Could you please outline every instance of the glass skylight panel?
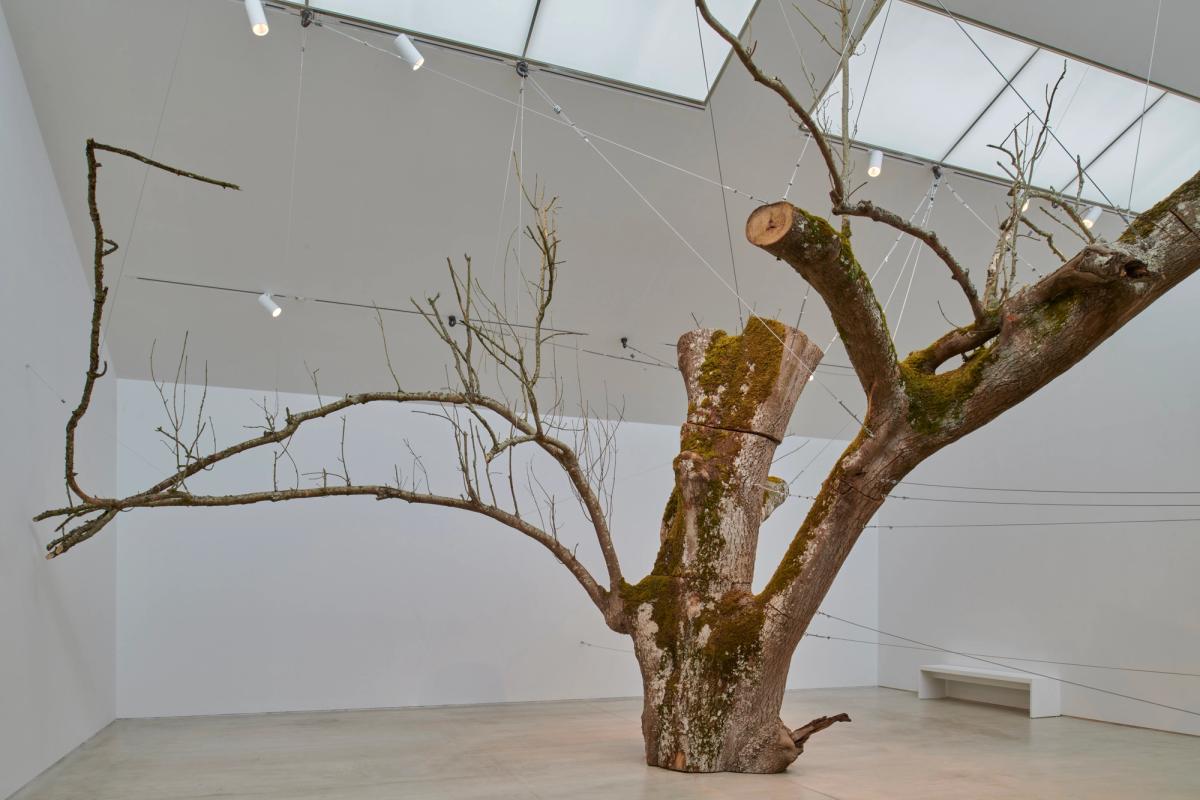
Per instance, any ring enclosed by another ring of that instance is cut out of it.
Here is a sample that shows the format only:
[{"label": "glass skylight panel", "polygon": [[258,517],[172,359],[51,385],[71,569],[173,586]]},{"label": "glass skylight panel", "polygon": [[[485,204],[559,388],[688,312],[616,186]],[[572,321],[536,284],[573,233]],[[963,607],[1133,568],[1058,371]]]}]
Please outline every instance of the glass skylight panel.
[{"label": "glass skylight panel", "polygon": [[[530,59],[691,99],[704,100],[729,52],[729,47],[699,19],[691,2],[650,2],[646,0],[605,0],[601,3],[578,0],[542,0],[527,55]],[[732,31],[740,31],[754,5],[754,0],[719,0],[710,4],[713,14]],[[701,36],[703,36],[704,61],[701,57]]]},{"label": "glass skylight panel", "polygon": [[[1067,68],[1051,111],[1051,129],[1057,139],[1050,137],[1032,177],[1034,185],[1058,187],[1073,181],[1076,175],[1075,155],[1086,165],[1135,120],[1142,112],[1145,84],[1042,49],[1019,74],[956,148],[945,159],[947,163],[995,175],[1005,175],[996,163],[997,159],[1009,167],[1007,156],[988,145],[1011,144],[1010,131],[1025,118],[1031,105],[1038,116],[1029,120],[1029,136],[1034,137],[1045,114],[1046,94]],[[1150,103],[1162,94],[1161,90],[1150,89]],[[1027,130],[1022,123],[1019,134],[1023,140]]]},{"label": "glass skylight panel", "polygon": [[[1200,169],[1200,103],[1152,86],[1147,92],[1146,82],[1073,59],[999,33],[955,21],[952,17],[903,0],[893,0],[877,15],[851,62],[851,137],[858,142],[1010,180],[998,161],[1009,167],[1007,155],[995,149],[1033,109],[1029,130],[1034,137],[1045,111],[1046,94],[1067,67],[1050,116],[1051,137],[1030,179],[1034,186],[1075,195],[1076,155],[1088,172],[1081,195],[1086,201],[1144,210]],[[822,117],[834,135],[840,132],[840,74],[835,76],[822,101]],[[1132,196],[1130,190],[1139,119],[1145,106],[1147,113]]]},{"label": "glass skylight panel", "polygon": [[[852,131],[857,117],[857,132],[852,138],[938,161],[1005,85],[1005,79],[991,67],[950,17],[895,0],[880,12],[865,36],[862,45],[850,61],[852,107],[850,113]],[[975,26],[964,26],[1007,77],[1012,74],[1036,51],[1033,46]],[[841,75],[836,75],[825,97],[827,115],[833,133],[841,132],[839,118]]]},{"label": "glass skylight panel", "polygon": [[[1132,207],[1135,211],[1148,208],[1171,192],[1200,169],[1200,103],[1169,93],[1147,113],[1141,135],[1140,152],[1138,146],[1138,126],[1134,125],[1088,169],[1088,175],[1095,185],[1103,189],[1117,206],[1124,206],[1129,202],[1131,178],[1133,182]],[[1097,200],[1099,192],[1089,185],[1089,193]],[[1136,170],[1134,174],[1134,152],[1139,152]]]},{"label": "glass skylight panel", "polygon": [[523,49],[537,0],[318,0],[313,7],[361,19],[511,55],[520,55]]}]

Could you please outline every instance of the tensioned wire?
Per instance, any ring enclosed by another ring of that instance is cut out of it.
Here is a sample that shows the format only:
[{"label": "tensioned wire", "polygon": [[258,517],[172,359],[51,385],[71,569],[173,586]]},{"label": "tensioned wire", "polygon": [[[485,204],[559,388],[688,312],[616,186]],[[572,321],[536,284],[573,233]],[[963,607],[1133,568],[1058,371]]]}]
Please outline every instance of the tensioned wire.
[{"label": "tensioned wire", "polygon": [[[821,447],[798,472],[787,484],[788,497],[792,497],[792,488],[796,483],[823,454],[834,442],[839,440],[840,435],[845,432],[848,425],[848,420]],[[908,217],[908,224],[912,224],[913,220],[917,218],[918,213],[925,207],[925,222],[929,222],[929,214],[934,206],[934,199],[937,195],[937,188],[940,184],[940,176],[935,175],[927,191],[923,195],[916,207]],[[917,237],[913,236],[904,259],[900,265],[900,269],[888,297],[887,301],[883,303],[883,313],[887,314],[888,306],[892,305],[892,299],[908,266],[908,262],[917,246]],[[875,280],[880,274],[905,235],[904,231],[900,231],[880,263],[871,274],[871,284],[875,285]],[[827,353],[841,337],[840,333],[835,333],[826,349]],[[917,265],[913,262],[913,276],[917,271]],[[900,315],[904,315],[904,309],[901,308]],[[918,253],[918,261],[921,254]],[[907,302],[907,295],[904,300]]]},{"label": "tensioned wire", "polygon": [[[926,210],[924,222],[928,220],[939,185],[939,178],[935,176],[930,186],[908,219],[911,225],[924,206]],[[845,430],[848,424],[844,424],[787,483],[790,496],[790,488],[820,457]],[[914,237],[899,270],[891,291],[882,308],[885,314],[919,241]],[[876,269],[871,276],[871,283],[873,284],[906,234],[902,231],[894,241]],[[829,351],[840,338],[840,334],[835,334],[824,352]],[[916,265],[914,261],[913,274],[915,275]]]},{"label": "tensioned wire", "polygon": [[[975,653],[969,653],[967,657],[993,658],[1006,660],[1104,670],[1143,673],[1176,677],[1191,677],[1200,678],[1200,673],[1139,667],[1130,667],[1110,665],[1090,664],[1080,662],[1016,656]],[[805,632],[803,637],[843,642],[930,652],[952,652],[931,646],[885,642],[809,632]],[[633,650],[597,644],[580,639],[580,645],[585,647],[629,654],[633,654]]]},{"label": "tensioned wire", "polygon": [[[724,190],[747,197],[759,203],[763,203],[764,201],[746,192],[742,191],[718,181],[714,181],[711,179],[687,169],[670,163],[651,155],[606,137],[604,137],[589,131],[585,131],[567,120],[563,120],[557,119],[549,114],[543,113],[533,109],[527,109],[532,113],[559,124],[563,124],[573,128],[577,133],[583,137],[588,144],[592,146],[595,151],[607,162],[611,165],[611,162],[595,146],[590,140],[590,137],[594,137],[598,140],[602,141],[622,149],[668,167],[684,173],[713,185],[717,185]],[[426,70],[466,87],[494,98],[498,100],[520,108],[520,104],[509,99],[501,96],[482,88],[469,83],[451,75],[447,74],[426,65]],[[323,27],[351,40],[390,56],[394,57],[398,57],[397,55],[377,46],[349,34],[334,27],[323,25]],[[960,203],[984,226],[988,229],[990,233],[994,233],[989,224],[972,208],[962,199],[954,189],[948,180],[946,185],[950,186],[952,192]],[[850,411],[840,399],[821,381],[823,388],[832,395],[854,420],[862,424],[857,415]],[[848,427],[849,421],[839,430],[838,435]],[[624,175],[620,171],[616,169],[615,165],[612,165],[614,170],[624,179]],[[1026,258],[1021,257],[1030,267],[1036,271],[1036,268],[1031,265]],[[663,222],[674,231],[673,226],[663,218]],[[823,450],[829,446],[833,439],[826,441]],[[718,279],[729,288],[723,279],[717,274]],[[614,357],[610,354],[597,352],[596,354]],[[820,452],[814,456],[813,462],[820,456]],[[702,262],[711,269],[711,265],[709,265],[701,258]],[[969,34],[964,29],[964,34],[971,38]],[[739,301],[743,304],[746,302],[739,297]],[[542,91],[544,98],[550,97]],[[954,19],[953,15],[947,12],[948,16]],[[548,100],[551,104],[554,108],[553,100]],[[986,57],[988,55],[981,50],[982,54]],[[637,189],[630,184],[636,193]],[[903,234],[898,238],[897,242],[902,238]],[[891,249],[894,250],[896,242]],[[811,136],[806,144],[811,141]],[[1061,147],[1062,142],[1058,142]],[[804,474],[802,469],[800,474]],[[960,30],[962,25],[959,23]],[[887,257],[884,258],[886,263]],[[625,179],[628,184],[628,179]],[[890,256],[891,251],[888,252]],[[811,466],[812,461],[809,462]],[[798,473],[797,478],[800,477]],[[1054,138],[1058,141],[1057,137]],[[887,18],[885,14],[885,20]],[[696,255],[699,256],[698,252]],[[861,106],[860,111],[861,114]]]},{"label": "tensioned wire", "polygon": [[301,32],[296,100],[294,116],[294,128],[291,157],[289,191],[289,196],[283,258],[281,266],[286,270],[290,254],[291,244],[294,222],[294,213],[296,178],[299,140],[300,136],[300,122],[303,96],[305,57],[308,39],[308,27],[302,27]]},{"label": "tensioned wire", "polygon": [[[707,104],[719,182],[724,182],[715,117],[714,105],[703,40],[702,20],[697,7],[694,12],[696,22],[701,61],[706,87]],[[721,195],[734,290],[740,294],[731,226],[727,201],[724,190]],[[739,327],[744,329],[744,322],[740,303],[737,307]]]},{"label": "tensioned wire", "polygon": [[[961,205],[996,239],[1000,238],[999,232],[992,227],[982,216],[962,198],[948,178],[946,178],[946,184],[956,201]],[[1041,273],[1033,263],[1027,258],[1017,251],[1016,255],[1017,259],[1025,263],[1038,278],[1042,277]]]},{"label": "tensioned wire", "polygon": [[[579,128],[531,75],[530,81],[555,113],[562,116],[561,121],[548,114],[532,111],[539,116],[570,127],[601,157],[685,245],[718,279],[728,289],[733,293],[739,304],[753,315],[755,311],[741,296],[679,232],[590,139],[591,134]],[[858,421],[860,425],[863,423],[836,394],[831,388],[815,376],[811,367],[805,363],[768,327],[768,331],[783,345],[793,357],[813,374],[816,381],[844,410]],[[506,103],[515,104],[510,100],[455,77],[446,74],[426,65],[422,68]],[[398,54],[394,53],[351,35],[334,27],[321,26],[338,34],[367,47],[395,58],[399,58]],[[733,192],[750,198],[760,203],[764,202],[754,196],[728,186],[721,182],[715,182],[683,168],[677,169]],[[603,137],[595,137],[640,155],[647,155]],[[667,162],[660,162],[671,167]]]},{"label": "tensioned wire", "polygon": [[[908,282],[896,323],[890,334],[894,342],[898,336],[911,291],[914,282],[923,248],[917,248],[916,253],[910,273]],[[940,183],[940,176],[935,178],[934,185],[929,197],[921,227],[929,230],[929,224],[934,206],[935,199]],[[915,237],[912,244],[916,245],[917,241]]]},{"label": "tensioned wire", "polygon": [[929,644],[912,638],[886,632],[874,627],[859,623],[817,610],[817,615],[909,643],[996,666],[1078,687],[1195,716],[1200,716],[1200,712],[1189,709],[1118,692],[1034,671],[988,659],[988,658]]},{"label": "tensioned wire", "polygon": [[896,0],[889,0],[882,24],[880,36],[873,54],[866,81],[856,114],[851,136],[856,136],[859,123],[874,72],[878,56],[881,50],[891,10]]},{"label": "tensioned wire", "polygon": [[[847,420],[831,438],[826,440],[822,446],[806,464],[788,483],[789,489],[813,464],[846,429],[852,420]],[[936,193],[939,182],[936,175],[929,188],[913,210],[908,219],[909,225],[913,222],[927,203],[931,204]],[[872,284],[875,281],[894,253],[905,235],[903,231],[898,234],[871,277]],[[902,264],[890,295],[884,306],[885,311],[891,300],[912,256],[917,243],[916,239],[914,238]],[[802,444],[787,453],[774,457],[771,463],[774,464],[791,455],[809,444],[811,437],[805,440]],[[625,361],[619,356],[586,350],[581,351]],[[651,366],[661,366],[665,368],[678,369],[670,365],[662,364],[656,364],[649,362],[640,361],[633,362]],[[836,343],[838,337],[834,337],[826,351]],[[636,348],[630,348],[640,353]],[[652,358],[649,354],[641,353]],[[669,462],[660,466],[667,466]],[[928,219],[928,213],[925,218]],[[801,312],[803,314],[803,305]]]},{"label": "tensioned wire", "polygon": [[[906,222],[911,225],[924,207],[925,213],[922,223],[922,228],[927,224],[940,183],[940,177],[935,176],[931,183],[930,187],[922,197]],[[886,312],[918,243],[914,236],[887,300],[882,306],[882,311]],[[906,233],[901,231],[891,245],[878,266],[869,278],[872,286],[902,240]],[[840,333],[836,333],[824,350],[826,354],[840,339]]]},{"label": "tensioned wire", "polygon": [[[1200,508],[1200,503],[1170,503],[1078,502],[1032,501],[1008,500],[991,500],[968,498],[943,498],[889,494],[883,499],[890,500],[917,501],[926,502],[977,505],[1034,507],[1095,508]],[[800,499],[815,500],[815,495],[793,494],[789,492],[788,496]]]},{"label": "tensioned wire", "polygon": [[[592,133],[579,128],[544,89],[531,76],[530,81],[557,115],[561,115],[563,119],[530,109],[530,112],[544,118],[570,127],[603,159],[661,220],[737,299],[740,307],[744,307],[753,314],[753,309],[740,295],[678,231],[591,140]],[[597,139],[679,170],[729,191],[748,197],[760,203],[763,201],[747,193],[733,188],[719,181],[714,181],[684,168],[675,166],[637,150],[601,136],[595,135]],[[469,88],[520,108],[520,104],[426,65],[424,69]],[[367,47],[398,59],[399,55],[351,35],[334,27],[322,25],[324,28]],[[831,397],[856,421],[862,426],[862,421],[822,380],[815,378],[815,372],[813,377]],[[795,357],[794,353],[788,348],[790,354]],[[777,337],[772,330],[772,335]]]},{"label": "tensioned wire", "polygon": [[[849,424],[849,419],[818,450],[812,457],[787,483],[789,490],[807,471],[845,431]],[[928,190],[922,197],[908,218],[908,223],[912,224],[920,212],[928,203],[931,207],[939,185],[939,179],[936,175]],[[882,307],[885,313],[918,243],[914,236],[888,298]],[[905,235],[903,231],[894,240],[878,266],[870,276],[872,285],[888,262]],[[826,348],[826,353],[838,340],[841,335],[835,335]]]},{"label": "tensioned wire", "polygon": [[873,523],[863,527],[867,529],[893,530],[900,529],[949,529],[972,528],[1005,528],[1114,525],[1185,523],[1193,523],[1200,522],[1200,518],[1153,518],[1149,519],[1120,519],[1040,521],[1002,522],[926,523]]},{"label": "tensioned wire", "polygon": [[[503,231],[503,222],[511,176],[513,172],[513,160],[516,149],[517,133],[524,107],[523,101],[514,113],[514,119],[509,149],[505,152],[504,183],[500,207],[497,222],[492,261],[493,280],[495,279]],[[502,285],[507,286],[507,247],[503,264],[504,273]],[[523,77],[518,90],[519,95],[523,96],[525,85]]]},{"label": "tensioned wire", "polygon": [[[855,41],[854,33],[857,28],[863,11],[868,4],[868,0],[862,0],[857,13],[851,25],[848,38],[838,58],[839,69],[845,69],[847,53],[851,44]],[[781,0],[777,0],[780,11],[791,39],[799,56],[802,67],[807,77],[809,72],[803,51],[794,32],[790,20]],[[783,200],[787,199],[805,152],[813,137],[812,132],[807,132],[808,137],[796,162],[794,168],[783,195]],[[874,70],[874,58],[866,85],[869,89],[870,80]],[[886,30],[886,15],[883,29]],[[813,100],[819,102],[819,97]],[[888,10],[890,14],[890,3]],[[864,99],[866,91],[864,88]],[[861,114],[861,106],[859,112]]]},{"label": "tensioned wire", "polygon": [[927,487],[963,490],[1023,493],[1082,494],[1123,495],[1183,495],[1200,494],[1200,490],[1121,490],[1099,489],[1064,489],[989,487],[909,481],[902,481],[903,484]]},{"label": "tensioned wire", "polygon": [[[1121,506],[1140,505],[1155,505],[1153,504],[1074,504],[1052,503],[1054,504],[1046,503],[1042,504],[1030,503],[1002,503],[998,501],[981,501],[959,500],[950,499],[942,498],[924,498],[900,496],[898,494],[894,499],[906,499],[923,500],[939,502],[974,502],[996,504],[1000,504],[1033,505],[1065,505],[1084,506],[1086,507],[1092,505],[1117,505]],[[525,106],[523,96],[523,85],[521,91],[522,95],[519,103],[512,103],[518,107],[518,113],[514,121],[513,138],[514,142],[515,142],[518,130],[518,128],[524,126],[520,126],[521,118],[525,109]],[[977,220],[987,228],[990,232],[995,233],[991,229],[989,225],[968,205],[954,189],[952,185],[947,180],[947,185],[950,186],[952,192],[955,196],[957,200],[975,216]],[[300,72],[300,81],[298,89],[297,108],[297,117],[299,113],[300,103],[302,93],[303,81],[303,71],[304,49],[303,44],[301,49]],[[879,269],[873,274],[872,279],[876,278],[885,263],[886,264],[892,253],[899,242],[902,239],[903,235],[902,233],[893,244],[891,248],[881,264]],[[292,196],[294,202],[294,188],[295,174],[294,176],[295,162],[296,150],[298,142],[298,124],[296,131],[294,135],[293,150],[293,165],[292,188]],[[506,175],[505,188],[503,197],[506,199],[507,195],[507,190],[509,179],[511,172],[508,168],[508,164],[511,157],[511,152],[506,158],[506,169],[505,171]],[[934,186],[927,198],[930,202],[930,208],[926,210],[925,220],[927,221],[929,217],[929,214],[932,208],[932,195],[936,193],[936,186],[937,182],[935,180]],[[549,96],[549,95],[543,91],[539,85],[538,88],[540,92],[547,101],[551,103],[552,107],[554,107],[553,100]],[[822,450],[815,455],[813,461],[815,461],[820,455],[829,445],[833,440],[828,440]],[[911,289],[913,276],[915,276],[916,265],[914,264],[913,270],[910,276],[909,285],[909,289]],[[572,123],[568,120],[563,124],[566,124],[573,128],[578,132],[582,133],[579,128]],[[793,480],[789,481],[789,485],[792,484],[803,474],[804,470],[801,470]],[[899,327],[899,323],[903,316],[903,305],[900,316],[898,319],[897,327]],[[289,212],[289,229],[292,223],[292,217],[290,209]],[[739,296],[741,295],[736,295],[736,289],[734,289],[735,294],[743,305],[745,301]],[[548,119],[554,119],[548,115],[544,114],[538,114]],[[609,356],[610,354],[596,352],[595,355],[602,355]],[[811,142],[811,138],[810,136],[805,145],[805,150],[806,150],[809,142]],[[727,188],[723,182],[718,184],[723,188]],[[908,295],[908,291],[906,291],[905,300],[905,305],[907,300]],[[893,288],[893,295],[898,284],[898,280],[897,283]],[[851,413],[851,416],[855,418],[856,421],[859,421],[856,416]],[[361,41],[348,36],[349,35],[343,33],[342,35],[346,35],[356,41]],[[606,141],[610,141],[612,140],[607,140],[602,137],[596,137]],[[901,277],[905,267],[903,265],[901,271]],[[836,341],[837,337],[835,337],[834,342],[831,342],[830,347]],[[631,149],[633,148],[624,148],[630,150],[634,152],[638,152]],[[889,304],[891,299],[891,295],[889,295],[889,302],[885,306]],[[361,43],[371,46],[369,43],[363,42]],[[907,264],[908,258],[905,258],[905,265]],[[804,152],[804,150],[802,150],[801,157],[802,159]],[[341,31],[337,31],[334,29],[330,29],[336,31],[334,32],[342,33]],[[926,198],[922,198],[922,202],[923,204]],[[585,136],[585,140],[590,144],[590,143]],[[917,212],[914,212],[913,217],[915,217]],[[912,249],[910,246],[910,254],[912,253]],[[696,177],[704,177],[702,176],[696,175]],[[712,266],[706,264],[706,266],[710,266],[710,270]],[[502,203],[502,212],[503,210],[503,201]],[[289,209],[291,208],[291,204],[289,204]],[[713,183],[710,179],[708,182]],[[1028,262],[1026,259],[1022,259],[1025,260],[1027,264]],[[392,55],[391,53],[387,53],[388,55]],[[684,244],[688,244],[686,240]],[[835,399],[838,399],[835,394]],[[388,51],[381,51],[386,53]],[[506,101],[511,103],[513,101]],[[666,221],[664,218],[663,220],[665,223]],[[913,244],[915,247],[915,240]],[[696,254],[698,257],[699,255],[697,252]],[[846,407],[842,404],[844,409]],[[1186,504],[1179,504],[1182,505],[1188,505]],[[533,113],[539,113],[534,111]],[[607,157],[605,160],[608,161]],[[522,85],[524,82],[522,80]],[[618,143],[612,142],[614,144]],[[911,222],[912,217],[910,217]],[[850,409],[845,409],[848,411]],[[811,460],[809,465],[811,465]],[[588,352],[591,354],[591,351]],[[825,388],[828,390],[828,387]],[[804,468],[807,469],[807,466]],[[611,162],[609,162],[611,166]],[[631,184],[631,188],[633,188]],[[886,21],[886,15],[885,18]],[[861,113],[861,107],[860,110]],[[789,184],[790,187],[790,181]],[[919,253],[918,256],[919,259]],[[840,404],[840,398],[839,401]]]},{"label": "tensioned wire", "polygon": [[[530,80],[535,89],[552,108],[557,108],[564,119],[580,137],[619,177],[717,279],[753,317],[755,311],[724,278],[675,227],[659,210],[590,139],[570,118],[536,80],[531,75]],[[810,376],[852,417],[866,430],[865,424],[826,383],[817,377],[812,365],[800,358],[770,326],[763,327],[777,340],[787,353],[809,372]]]},{"label": "tensioned wire", "polygon": [[[738,302],[753,314],[753,310],[735,288],[729,285],[719,273],[696,249],[666,218],[654,205],[621,171],[590,139],[571,119],[535,79],[531,77],[530,82],[552,109],[563,116],[567,124],[571,126],[583,140],[587,144],[608,164],[651,210],[726,288],[734,295]],[[798,357],[770,327],[766,328],[785,348],[791,356],[809,370],[810,375],[853,419],[866,429],[865,424],[828,385],[816,377],[815,370]],[[939,184],[939,178],[935,176],[930,189],[918,204],[917,208],[909,218],[910,223],[927,201],[929,205],[924,219],[927,223],[932,207],[932,203]],[[872,281],[878,275],[903,236],[903,231],[897,238],[880,265],[872,276]],[[904,272],[903,267],[896,281],[897,286]],[[909,252],[911,256],[916,243],[915,237]],[[837,341],[839,336],[835,336],[826,351]],[[907,292],[903,303],[907,304],[908,297]],[[900,314],[902,319],[903,313],[903,307]]]},{"label": "tensioned wire", "polygon": [[805,142],[797,159],[792,173],[785,188],[782,199],[787,200],[795,179],[808,147],[813,138],[811,134],[807,134]]},{"label": "tensioned wire", "polygon": [[[620,142],[591,131],[584,131],[588,136],[689,176],[718,187],[733,194],[744,197],[761,205],[768,202],[750,193],[723,183]],[[515,107],[519,107],[518,102],[434,68],[426,62],[421,68],[421,72],[429,72],[464,87]],[[352,35],[336,27],[317,22],[320,27],[385,55],[399,59],[398,54]],[[559,125],[568,125],[565,121],[553,115],[527,108],[529,113]]]},{"label": "tensioned wire", "polygon": [[[524,202],[523,201],[524,187],[519,185],[517,189],[518,195],[516,199],[518,212],[517,227],[515,241],[515,259],[518,278],[518,286],[514,288],[515,317],[519,319],[520,313],[521,287],[524,283],[524,277],[521,255],[523,240],[523,234]],[[524,157],[525,123],[526,106],[524,88],[526,78],[522,77],[518,116],[519,123],[518,142],[515,168],[521,170],[522,176],[525,170]],[[507,301],[508,283],[506,270],[504,287],[505,303],[505,311],[507,316]],[[523,182],[523,177],[518,182]]]},{"label": "tensioned wire", "polygon": [[[1011,528],[1024,527],[1123,525],[1143,525],[1200,522],[1200,518],[1154,518],[1150,519],[1123,519],[996,522],[984,523],[975,522],[953,523],[876,523],[865,525],[864,529],[892,530],[903,529]],[[1063,490],[1041,489],[1032,490],[934,484],[916,484],[921,485],[989,491],[1016,491],[1074,493],[1089,490]],[[27,368],[60,403],[66,402],[60,393],[30,363]],[[120,440],[120,445],[152,468],[158,468],[136,450]],[[796,447],[775,459],[773,463],[794,454],[812,442],[810,437]],[[649,468],[631,477],[636,477],[671,465],[669,461]],[[589,350],[579,350],[594,355],[623,360],[620,356]],[[810,466],[835,439],[830,439],[822,449],[808,462]],[[1153,490],[1141,491],[1131,490],[1127,492],[1113,492],[1138,494],[1159,493]],[[1169,492],[1175,494],[1200,494],[1196,492]],[[649,366],[659,366],[651,362],[637,362]],[[1024,661],[1037,660],[1012,657],[1005,657]],[[803,497],[789,492],[789,497]],[[1078,504],[1082,507],[1093,507],[1089,504]],[[570,347],[553,343],[557,347]],[[1103,493],[1099,490],[1087,493]]]},{"label": "tensioned wire", "polygon": [[1145,83],[1144,90],[1142,111],[1138,123],[1138,131],[1131,175],[1127,207],[1131,207],[1142,141],[1142,136],[1150,86],[1150,80],[1154,61],[1162,7],[1162,0],[1158,0],[1153,34]]},{"label": "tensioned wire", "polygon": [[[998,75],[1007,82],[1007,86],[1025,106],[1035,120],[1042,124],[1042,118],[1025,97],[1021,94],[991,57],[969,32],[955,14],[950,11],[942,0],[935,0],[942,10],[955,24]],[[1096,181],[1087,173],[1086,169],[1082,169],[1083,174],[1102,196],[1107,204],[1128,224],[1129,220],[1124,211],[1117,208],[1116,204]],[[1065,145],[1053,130],[1047,118],[1045,122],[1047,132],[1068,158],[1074,160],[1075,156]]]},{"label": "tensioned wire", "polygon": [[[104,327],[100,347],[103,349],[115,318],[118,299],[127,260],[132,247],[148,177],[153,167],[145,165],[126,242],[123,249],[115,283],[113,284],[112,299],[109,309],[108,324]],[[173,61],[165,93],[152,140],[149,157],[153,159],[156,152],[166,112],[174,85],[181,52],[190,26],[191,8],[189,3]]]}]

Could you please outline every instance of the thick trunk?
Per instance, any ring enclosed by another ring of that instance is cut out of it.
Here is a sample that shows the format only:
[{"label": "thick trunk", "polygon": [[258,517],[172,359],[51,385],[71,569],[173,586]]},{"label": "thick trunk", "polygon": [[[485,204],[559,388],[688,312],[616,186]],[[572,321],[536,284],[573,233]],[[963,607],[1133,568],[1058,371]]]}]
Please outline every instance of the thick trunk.
[{"label": "thick trunk", "polygon": [[681,451],[675,462],[676,484],[662,521],[660,550],[653,572],[635,586],[624,586],[625,605],[645,688],[643,724],[648,764],[683,771],[779,772],[796,758],[811,727],[798,744],[778,716],[790,658],[764,647],[769,609],[750,592],[759,527],[779,496],[767,472],[800,394],[823,353],[800,332],[778,323],[752,318],[741,337],[703,330],[687,333],[679,342],[679,359],[689,398],[688,418],[681,431]]}]

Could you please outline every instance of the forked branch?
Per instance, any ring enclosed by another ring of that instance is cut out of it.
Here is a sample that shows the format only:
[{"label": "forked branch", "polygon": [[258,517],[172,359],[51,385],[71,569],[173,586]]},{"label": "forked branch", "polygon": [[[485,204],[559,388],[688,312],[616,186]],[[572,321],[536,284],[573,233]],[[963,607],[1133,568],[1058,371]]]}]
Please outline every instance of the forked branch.
[{"label": "forked branch", "polygon": [[[862,36],[848,29],[850,22],[844,5],[840,8],[843,48],[840,64],[843,81],[841,96],[842,130],[838,140],[842,150],[842,162],[840,166],[828,134],[816,119],[796,98],[787,86],[777,77],[768,76],[754,61],[752,48],[745,45],[715,18],[705,0],[694,0],[699,12],[712,29],[727,42],[754,80],[779,95],[796,115],[818,146],[830,180],[832,213],[843,217],[854,216],[865,217],[916,237],[926,244],[949,269],[952,277],[964,293],[976,322],[982,322],[987,315],[967,272],[933,232],[904,220],[901,216],[869,201],[851,202],[844,175],[848,169],[848,157],[851,133],[847,129],[851,99],[848,92],[849,54]],[[876,9],[883,4],[876,2]]]},{"label": "forked branch", "polygon": [[[601,499],[591,477],[610,475],[608,467],[598,465],[594,454],[583,460],[577,449],[580,429],[587,436],[586,422],[577,428],[565,428],[557,416],[557,402],[548,415],[540,412],[537,388],[544,374],[543,346],[561,333],[544,328],[558,270],[557,239],[554,229],[554,201],[542,202],[540,194],[527,195],[538,216],[526,232],[541,253],[539,276],[529,284],[535,308],[531,342],[504,316],[473,279],[468,258],[465,275],[449,269],[464,337],[461,342],[446,324],[434,298],[418,308],[451,353],[460,386],[436,391],[403,392],[389,355],[385,355],[397,390],[351,394],[298,413],[287,409],[281,417],[263,404],[265,424],[253,426],[258,434],[231,444],[202,453],[199,442],[213,433],[200,403],[193,432],[186,400],[186,352],[181,356],[174,391],[155,379],[169,422],[159,429],[174,457],[175,469],[149,488],[123,497],[102,497],[83,490],[74,469],[75,433],[90,404],[96,381],[106,372],[99,355],[106,289],[103,260],[116,246],[104,237],[97,197],[98,151],[122,155],[176,175],[225,188],[238,187],[166,165],[130,151],[88,141],[88,199],[95,237],[93,312],[89,343],[89,365],[80,402],[71,415],[66,428],[65,475],[72,504],[40,513],[36,520],[57,519],[59,535],[47,545],[47,558],[54,558],[101,532],[122,511],[153,508],[234,506],[320,497],[366,496],[466,510],[494,519],[543,545],[569,570],[612,626],[620,625],[612,588],[620,585],[622,576]],[[443,409],[439,416],[450,422],[458,448],[464,490],[460,496],[440,494],[419,489],[415,475],[410,489],[402,486],[398,467],[395,485],[352,483],[343,442],[338,469],[318,471],[319,486],[279,488],[276,470],[280,458],[290,458],[299,482],[300,473],[289,447],[300,427],[365,404],[429,404]],[[569,547],[558,540],[557,516],[551,512],[549,531],[521,517],[512,472],[512,449],[531,443],[559,464],[599,543],[611,587],[603,589]],[[239,455],[266,448],[273,452],[272,490],[229,494],[196,494],[188,489],[187,479]],[[479,371],[480,358],[487,358],[518,383],[517,405],[485,394]],[[505,507],[506,494],[495,490],[490,463],[507,452],[510,507]],[[475,311],[481,301],[494,318],[481,320]],[[568,429],[577,434],[574,446],[557,433]],[[610,444],[601,443],[601,459],[612,456]]]}]

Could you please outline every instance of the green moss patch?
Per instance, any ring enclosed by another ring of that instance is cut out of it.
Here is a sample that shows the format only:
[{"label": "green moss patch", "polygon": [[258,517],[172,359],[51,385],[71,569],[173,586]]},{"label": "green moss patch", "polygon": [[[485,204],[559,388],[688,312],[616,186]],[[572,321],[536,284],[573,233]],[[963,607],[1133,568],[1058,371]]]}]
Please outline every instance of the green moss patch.
[{"label": "green moss patch", "polygon": [[721,427],[749,430],[755,413],[771,393],[778,378],[783,356],[786,327],[777,321],[751,317],[741,336],[732,336],[722,331],[716,331],[710,341],[698,378],[699,386],[709,398],[718,397],[720,406],[714,413]]},{"label": "green moss patch", "polygon": [[761,635],[765,620],[765,609],[746,592],[729,591],[715,605],[713,609],[702,614],[697,622],[709,625],[710,633],[703,652],[716,679],[725,684],[735,683],[741,670],[755,664],[761,650]]},{"label": "green moss patch", "polygon": [[900,373],[909,404],[908,419],[914,430],[926,434],[936,434],[946,422],[955,418],[977,387],[994,352],[994,345],[984,348],[958,368],[942,373],[936,374],[925,371],[920,351],[900,363]]}]

